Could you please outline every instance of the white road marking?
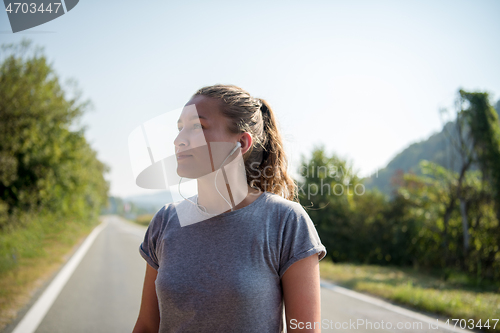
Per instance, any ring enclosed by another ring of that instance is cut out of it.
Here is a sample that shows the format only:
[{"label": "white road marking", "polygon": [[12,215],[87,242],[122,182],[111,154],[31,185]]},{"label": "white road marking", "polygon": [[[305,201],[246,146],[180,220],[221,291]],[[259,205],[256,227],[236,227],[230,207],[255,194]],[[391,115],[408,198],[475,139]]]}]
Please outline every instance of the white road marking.
[{"label": "white road marking", "polygon": [[95,239],[101,231],[107,224],[107,219],[103,222],[95,228],[82,244],[77,251],[54,279],[44,292],[26,314],[16,327],[12,333],[34,333],[50,308],[64,286],[71,276],[75,269],[76,269]]}]

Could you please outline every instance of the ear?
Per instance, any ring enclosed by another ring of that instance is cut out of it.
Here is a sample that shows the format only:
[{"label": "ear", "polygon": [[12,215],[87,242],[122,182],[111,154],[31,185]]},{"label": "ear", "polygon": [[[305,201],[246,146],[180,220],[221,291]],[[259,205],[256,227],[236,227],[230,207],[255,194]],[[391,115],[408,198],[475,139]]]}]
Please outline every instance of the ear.
[{"label": "ear", "polygon": [[243,132],[245,133],[242,133],[238,142],[240,142],[241,146],[241,152],[243,156],[251,147],[253,143],[253,141],[252,136],[247,132]]}]

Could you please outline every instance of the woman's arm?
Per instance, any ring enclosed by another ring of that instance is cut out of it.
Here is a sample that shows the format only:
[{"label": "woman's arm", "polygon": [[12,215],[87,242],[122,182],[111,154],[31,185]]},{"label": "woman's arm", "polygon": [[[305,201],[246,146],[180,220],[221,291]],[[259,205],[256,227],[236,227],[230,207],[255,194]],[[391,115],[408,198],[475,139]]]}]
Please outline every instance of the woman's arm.
[{"label": "woman's arm", "polygon": [[320,279],[318,254],[315,254],[298,261],[292,264],[285,272],[282,277],[283,296],[284,298],[287,327],[287,332],[321,332],[321,316],[320,293]]},{"label": "woman's arm", "polygon": [[159,331],[160,317],[158,302],[155,286],[155,281],[157,277],[157,271],[147,263],[141,304],[139,315],[135,326],[132,333],[156,333]]}]

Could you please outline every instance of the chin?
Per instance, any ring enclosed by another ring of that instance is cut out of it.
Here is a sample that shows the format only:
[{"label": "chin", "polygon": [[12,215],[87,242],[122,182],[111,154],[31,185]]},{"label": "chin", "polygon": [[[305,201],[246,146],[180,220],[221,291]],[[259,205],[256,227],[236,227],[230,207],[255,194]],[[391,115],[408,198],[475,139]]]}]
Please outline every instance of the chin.
[{"label": "chin", "polygon": [[194,167],[178,166],[177,169],[177,173],[179,177],[181,177],[191,179],[196,179],[201,177],[205,175],[207,173],[202,171],[199,167],[195,166]]},{"label": "chin", "polygon": [[187,178],[191,178],[191,173],[187,171],[185,167],[179,167],[178,165],[177,169],[177,173],[179,177]]}]

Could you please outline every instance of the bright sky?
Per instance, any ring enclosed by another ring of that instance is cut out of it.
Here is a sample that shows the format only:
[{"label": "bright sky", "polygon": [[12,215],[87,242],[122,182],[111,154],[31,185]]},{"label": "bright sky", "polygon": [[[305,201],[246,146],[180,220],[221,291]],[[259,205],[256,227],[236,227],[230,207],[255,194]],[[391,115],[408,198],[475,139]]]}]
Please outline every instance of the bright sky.
[{"label": "bright sky", "polygon": [[183,106],[198,88],[218,83],[234,84],[270,102],[278,117],[292,169],[297,170],[301,154],[308,156],[315,144],[323,143],[330,153],[334,152],[351,161],[363,177],[384,166],[398,153],[410,144],[428,137],[443,126],[438,111],[440,107],[451,107],[458,88],[490,91],[496,102],[500,97],[500,0],[438,1],[219,1],[215,2],[173,1],[106,1],[82,0],[72,11],[46,24],[12,35],[6,12],[0,12],[0,43],[18,42],[27,37],[42,47],[63,81],[69,78],[77,79],[84,96],[93,102],[94,109],[81,119],[87,127],[86,136],[102,161],[110,166],[111,195],[123,196],[156,192],[135,186],[128,150],[128,136],[135,128],[151,118]]}]

